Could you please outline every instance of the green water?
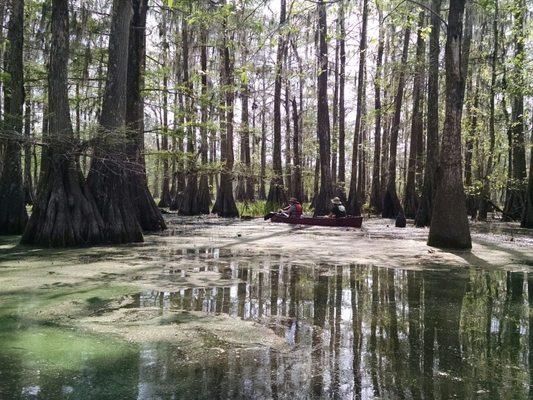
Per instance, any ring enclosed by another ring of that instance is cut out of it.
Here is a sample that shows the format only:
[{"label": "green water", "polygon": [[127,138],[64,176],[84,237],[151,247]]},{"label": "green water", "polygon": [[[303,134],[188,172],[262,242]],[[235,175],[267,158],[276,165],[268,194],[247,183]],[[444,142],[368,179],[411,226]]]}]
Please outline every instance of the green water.
[{"label": "green water", "polygon": [[[144,291],[136,294],[130,308],[159,307],[162,314],[179,310],[228,315],[268,326],[288,344],[287,351],[278,351],[262,346],[246,347],[224,346],[214,340],[212,348],[191,361],[175,343],[150,343],[132,344],[109,335],[91,334],[63,326],[48,325],[41,320],[22,318],[27,302],[37,308],[42,300],[0,292],[0,395],[0,399],[213,399],[219,398],[282,399],[336,398],[429,399],[467,398],[478,399],[527,399],[533,396],[532,380],[533,318],[533,274],[474,268],[428,268],[416,271],[361,265],[342,266],[326,265],[305,266],[275,261],[239,263],[230,253],[215,252],[218,256],[201,268],[218,272],[227,283],[211,287],[179,288],[171,292]],[[99,287],[99,297],[85,293],[88,303],[103,296]],[[181,271],[162,268],[162,273],[180,275]],[[56,289],[51,288],[41,296],[52,296]],[[198,259],[197,251],[189,256]]]}]

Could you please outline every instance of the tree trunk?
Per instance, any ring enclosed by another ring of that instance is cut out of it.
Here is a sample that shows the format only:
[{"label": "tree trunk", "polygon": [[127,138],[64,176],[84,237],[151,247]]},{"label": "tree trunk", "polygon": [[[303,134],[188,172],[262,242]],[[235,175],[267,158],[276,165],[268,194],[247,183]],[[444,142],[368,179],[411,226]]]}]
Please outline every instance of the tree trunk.
[{"label": "tree trunk", "polygon": [[[167,11],[164,7],[161,14],[162,22],[160,33],[163,37],[162,45],[162,60],[163,78],[162,76],[163,90],[162,95],[163,105],[162,110],[163,118],[161,142],[162,166],[162,171],[163,175],[160,199],[158,205],[160,207],[170,207],[172,200],[170,189],[170,180],[171,180],[169,164],[169,147],[168,110],[168,74],[167,70],[168,58],[168,50],[169,46],[166,38],[167,30]],[[187,29],[182,27],[182,32]],[[186,42],[183,47],[188,46]],[[187,20],[184,16],[183,21]],[[184,70],[187,68],[184,65]]]},{"label": "tree trunk", "polygon": [[431,220],[434,202],[434,195],[436,187],[437,165],[439,150],[439,141],[438,134],[439,126],[438,119],[439,97],[438,93],[439,85],[438,77],[439,69],[439,61],[440,47],[439,42],[441,21],[439,17],[441,4],[441,0],[432,0],[431,5],[431,15],[430,20],[432,28],[430,36],[429,51],[428,82],[427,115],[426,163],[424,173],[424,179],[421,198],[415,219],[415,226],[420,227],[428,226]]},{"label": "tree trunk", "polygon": [[[236,191],[238,200],[247,202],[254,200],[254,191],[253,174],[251,162],[250,121],[250,109],[249,105],[250,91],[247,75],[241,82],[241,118],[240,152],[241,172]],[[245,71],[248,63],[247,37],[244,33],[241,43],[243,50],[241,62]]]},{"label": "tree trunk", "polygon": [[22,238],[22,243],[35,245],[59,247],[98,244],[105,242],[104,224],[94,200],[85,183],[79,167],[76,144],[70,116],[68,92],[69,29],[69,21],[68,0],[53,0],[52,7],[51,27],[52,31],[48,81],[49,131],[45,137],[48,145],[43,155],[42,171],[37,197],[30,220]]},{"label": "tree trunk", "polygon": [[521,220],[521,227],[533,229],[533,136],[532,134],[531,145],[530,165],[529,170],[529,179],[526,194],[524,205],[524,208]]},{"label": "tree trunk", "polygon": [[[267,200],[267,211],[275,210],[286,204],[287,200],[287,196],[284,186],[281,153],[281,94],[282,86],[283,58],[286,46],[286,40],[283,34],[279,33],[275,70],[274,95],[274,101],[273,110],[274,118],[273,125],[273,176],[271,180]],[[286,18],[286,0],[280,0],[280,21],[279,26],[283,28]]]},{"label": "tree trunk", "polygon": [[296,98],[292,98],[292,103],[293,127],[293,169],[292,168],[293,176],[293,195],[298,201],[303,202],[304,195],[303,190],[302,174],[301,155],[300,150],[299,127],[299,116],[298,114]]},{"label": "tree trunk", "polygon": [[332,121],[331,165],[332,183],[334,190],[337,188],[337,179],[338,135],[338,118],[339,110],[338,112],[339,82],[339,43],[340,39],[339,24],[338,18],[335,25],[336,27],[336,35],[337,39],[335,45],[334,72],[334,81]]},{"label": "tree trunk", "polygon": [[375,122],[374,145],[374,154],[372,174],[372,182],[370,200],[370,207],[376,212],[381,212],[382,205],[381,194],[380,169],[381,143],[381,121],[382,117],[381,92],[382,66],[384,47],[384,38],[383,15],[381,8],[378,7],[379,23],[378,44],[376,66],[376,72],[374,80],[374,102]]},{"label": "tree trunk", "polygon": [[131,27],[132,13],[131,0],[113,0],[111,31],[109,38],[109,56],[106,83],[99,122],[99,140],[95,149],[87,181],[104,222],[104,232],[106,240],[111,243],[118,243],[139,242],[143,240],[141,228],[135,216],[135,210],[131,201],[132,195],[130,191],[127,170],[129,166],[129,161],[126,155],[125,120],[126,108],[126,94],[128,66],[129,31]]},{"label": "tree trunk", "polygon": [[[222,26],[223,37],[222,46],[220,50],[222,65],[222,83],[224,84],[225,106],[226,113],[225,118],[225,133],[221,132],[221,147],[223,150],[221,153],[222,170],[220,176],[220,184],[215,203],[212,212],[217,214],[221,217],[239,217],[233,194],[233,168],[234,164],[233,143],[234,94],[234,64],[230,52],[229,44],[232,40],[227,37],[227,21],[224,20]],[[221,3],[226,4],[224,0]]]},{"label": "tree trunk", "polygon": [[406,27],[404,32],[403,47],[401,60],[399,68],[398,79],[398,86],[394,101],[394,114],[391,127],[390,136],[389,164],[388,167],[388,178],[386,190],[383,200],[383,205],[382,216],[385,218],[395,218],[403,210],[397,195],[396,186],[397,143],[400,124],[401,112],[405,82],[405,78],[410,32],[410,27]]},{"label": "tree trunk", "polygon": [[[261,201],[266,199],[265,179],[266,177],[266,112],[266,96],[263,94],[263,98],[261,110],[261,138],[260,161],[259,191],[258,197]],[[263,77],[263,93],[265,93],[265,77]]]},{"label": "tree trunk", "polygon": [[[287,78],[285,86],[285,98],[284,100],[285,118],[285,174],[286,178],[285,179],[287,191],[286,192],[292,196],[294,191],[293,189],[292,176],[291,151],[291,125],[290,100],[289,81]],[[288,66],[286,70],[289,70]]]},{"label": "tree trunk", "polygon": [[525,42],[524,23],[526,8],[526,4],[525,0],[515,0],[513,10],[514,19],[513,34],[513,40],[515,45],[514,52],[512,87],[512,103],[510,133],[512,140],[512,181],[508,183],[508,189],[509,194],[508,199],[505,205],[503,221],[519,220],[522,214],[525,200],[526,176],[525,137],[524,108],[524,91],[525,83],[523,70],[526,58],[525,49]]},{"label": "tree trunk", "polygon": [[241,91],[240,95],[241,101],[241,115],[240,138],[240,144],[239,148],[240,158],[240,170],[237,179],[237,185],[235,191],[235,196],[237,201],[242,202],[246,201],[246,189],[245,178],[247,174],[246,168],[245,155],[245,135],[244,131],[248,129],[247,127],[248,121],[245,128],[245,119],[249,119],[248,112],[249,112],[248,107],[248,98],[246,94],[244,94],[245,89],[244,88],[245,84],[241,83]]},{"label": "tree trunk", "polygon": [[198,191],[197,164],[195,152],[196,135],[195,134],[195,114],[193,104],[194,93],[193,90],[193,85],[189,78],[189,29],[187,21],[189,13],[182,18],[182,39],[183,73],[183,82],[186,92],[186,98],[185,102],[186,106],[187,144],[187,182],[179,212],[182,215],[198,215],[200,212],[198,208]]},{"label": "tree trunk", "polygon": [[490,194],[491,190],[490,182],[493,166],[493,160],[495,148],[495,141],[496,137],[495,130],[495,98],[496,90],[497,68],[498,52],[499,36],[498,23],[499,13],[498,0],[494,0],[493,32],[493,51],[491,59],[491,74],[490,97],[489,131],[489,151],[487,159],[487,164],[482,179],[483,185],[479,201],[479,206],[478,219],[482,221],[486,221],[489,207]]},{"label": "tree trunk", "polygon": [[366,203],[366,186],[367,176],[366,172],[367,158],[367,152],[366,148],[367,138],[367,128],[366,117],[367,113],[366,96],[366,64],[363,74],[363,85],[362,100],[360,128],[358,137],[359,143],[359,160],[357,178],[357,186],[356,195],[358,200],[357,202],[361,205]]},{"label": "tree trunk", "polygon": [[442,148],[440,153],[437,186],[435,194],[435,202],[428,240],[429,246],[463,249],[471,248],[471,242],[462,177],[461,142],[461,125],[463,76],[461,67],[462,47],[462,28],[465,0],[451,0],[448,18],[448,27],[445,54],[446,78],[446,107],[442,143]]},{"label": "tree trunk", "polygon": [[4,152],[2,174],[0,178],[0,235],[20,234],[24,231],[28,218],[26,211],[21,162],[21,141],[23,130],[24,81],[23,74],[24,20],[24,0],[17,0],[12,2],[12,10],[8,27],[7,41],[9,44],[6,56],[6,71],[9,78],[5,78],[4,91],[5,112],[4,117],[4,133],[8,138],[4,145]]},{"label": "tree trunk", "polygon": [[[2,2],[0,5],[0,66],[4,66],[4,24],[7,13],[7,2]],[[3,118],[3,95],[4,90],[3,79],[0,79],[0,122]],[[0,142],[0,177],[2,173],[3,162],[2,164],[3,157],[4,143]]]},{"label": "tree trunk", "polygon": [[330,144],[330,126],[328,105],[327,86],[328,73],[327,34],[327,29],[326,8],[323,0],[319,0],[317,5],[318,9],[318,29],[319,43],[317,56],[319,69],[317,80],[317,133],[319,144],[320,184],[319,191],[314,204],[315,209],[314,215],[325,215],[329,213],[330,209],[330,202],[333,192],[331,179]]},{"label": "tree trunk", "polygon": [[25,203],[29,205],[33,205],[35,196],[33,187],[34,187],[33,183],[31,165],[32,152],[31,139],[32,123],[31,119],[32,115],[32,105],[30,97],[31,88],[26,88],[26,96],[24,110],[24,137],[26,141],[24,145],[24,183]]},{"label": "tree trunk", "polygon": [[347,207],[347,213],[353,215],[360,215],[360,199],[358,195],[357,180],[358,176],[357,171],[357,162],[363,162],[363,160],[358,160],[358,155],[360,140],[362,122],[363,94],[365,63],[366,58],[368,6],[368,0],[363,0],[362,20],[362,24],[359,49],[359,66],[357,80],[357,96],[356,115],[353,148],[350,186]]},{"label": "tree trunk", "polygon": [[[473,93],[472,107],[469,108],[470,130],[469,134],[465,142],[465,186],[472,191],[473,179],[473,170],[472,165],[474,149],[474,141],[478,140],[477,126],[478,124],[479,100],[480,74],[478,71],[475,86],[470,89]],[[478,211],[478,207],[479,203],[477,194],[469,193],[467,196],[467,209],[468,213],[472,218],[476,218]]]},{"label": "tree trunk", "polygon": [[425,14],[422,10],[419,14],[417,37],[416,64],[416,68],[413,86],[413,102],[411,132],[407,177],[404,200],[405,217],[414,219],[418,208],[417,181],[416,173],[419,168],[418,164],[422,162],[421,157],[421,153],[423,133],[423,115],[421,107],[422,98],[423,74],[425,51],[425,43],[423,34]]},{"label": "tree trunk", "polygon": [[130,31],[127,84],[126,117],[128,140],[128,156],[131,167],[126,169],[134,206],[137,219],[142,229],[150,232],[164,230],[166,226],[161,213],[150,192],[148,186],[144,153],[144,100],[141,93],[144,88],[144,80],[146,49],[145,31],[148,6],[147,0],[132,0],[133,16]]},{"label": "tree trunk", "polygon": [[[169,208],[173,211],[177,211],[180,210],[184,197],[184,193],[186,188],[185,157],[184,139],[186,122],[185,117],[186,109],[184,97],[180,90],[178,94],[178,108],[174,114],[174,118],[177,120],[176,124],[178,127],[174,133],[178,136],[176,141],[177,147],[175,150],[178,154],[178,158],[176,164],[176,193],[172,200]],[[177,80],[181,81],[181,73],[179,79]]]},{"label": "tree trunk", "polygon": [[338,132],[338,155],[339,159],[338,164],[338,172],[337,183],[338,187],[337,191],[337,195],[344,201],[346,197],[345,190],[346,184],[345,167],[346,163],[345,156],[345,84],[345,68],[346,64],[345,39],[346,34],[345,29],[345,17],[344,0],[339,3],[339,48],[339,101]]},{"label": "tree trunk", "polygon": [[200,59],[202,73],[201,80],[201,126],[200,130],[201,140],[201,160],[203,169],[200,176],[198,192],[198,212],[202,214],[209,214],[209,210],[211,205],[211,197],[209,185],[208,176],[206,169],[208,165],[208,143],[207,139],[208,131],[207,125],[208,121],[208,87],[207,74],[208,70],[207,63],[207,44],[208,32],[206,27],[202,27],[200,39],[200,52],[201,50]]}]

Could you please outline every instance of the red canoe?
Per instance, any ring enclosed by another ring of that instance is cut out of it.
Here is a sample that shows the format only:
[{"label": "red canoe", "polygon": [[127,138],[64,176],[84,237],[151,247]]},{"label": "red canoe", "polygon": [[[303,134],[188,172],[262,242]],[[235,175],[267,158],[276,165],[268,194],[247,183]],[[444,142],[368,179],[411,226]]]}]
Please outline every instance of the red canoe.
[{"label": "red canoe", "polygon": [[358,216],[349,216],[345,218],[320,218],[310,217],[292,218],[288,218],[276,215],[271,216],[271,222],[304,225],[326,226],[335,227],[346,227],[361,228],[363,218]]}]

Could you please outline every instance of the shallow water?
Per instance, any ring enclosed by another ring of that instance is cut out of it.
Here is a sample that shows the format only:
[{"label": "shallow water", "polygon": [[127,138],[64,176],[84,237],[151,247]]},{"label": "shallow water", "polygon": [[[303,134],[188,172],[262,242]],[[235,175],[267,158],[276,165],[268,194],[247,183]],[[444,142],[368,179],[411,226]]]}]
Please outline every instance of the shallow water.
[{"label": "shallow water", "polygon": [[[269,327],[287,343],[287,350],[279,351],[264,346],[244,347],[231,346],[219,337],[205,337],[210,348],[192,360],[178,344],[162,342],[134,344],[104,334],[92,334],[62,326],[48,326],[17,318],[17,307],[0,305],[0,399],[145,399],[286,398],[297,399],[320,398],[446,399],[450,398],[525,399],[533,395],[531,366],[533,362],[533,331],[529,329],[533,322],[533,274],[475,268],[455,268],[429,267],[419,270],[390,269],[364,265],[296,265],[275,259],[257,261],[216,249],[195,249],[181,255],[204,265],[190,270],[161,266],[161,278],[176,284],[176,290],[163,292],[146,290],[134,295],[129,308],[158,307],[161,315],[177,311],[227,315]],[[218,285],[196,287],[179,287],[181,277],[207,270],[220,274]]]}]

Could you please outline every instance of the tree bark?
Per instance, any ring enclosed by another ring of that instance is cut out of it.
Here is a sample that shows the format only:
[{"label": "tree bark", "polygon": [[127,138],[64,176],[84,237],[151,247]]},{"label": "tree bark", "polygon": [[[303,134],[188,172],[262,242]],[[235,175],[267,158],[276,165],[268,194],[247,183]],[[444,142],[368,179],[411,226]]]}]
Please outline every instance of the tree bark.
[{"label": "tree bark", "polygon": [[[472,106],[469,107],[468,116],[470,120],[470,131],[465,143],[465,186],[471,190],[473,182],[473,170],[472,165],[474,150],[474,142],[478,140],[477,127],[478,123],[479,101],[480,74],[478,71],[476,79],[475,86],[470,89],[473,93]],[[473,193],[469,193],[467,196],[467,209],[468,213],[472,218],[476,218],[479,208],[479,202],[483,201],[477,197],[480,197]]]},{"label": "tree bark", "polygon": [[381,125],[382,115],[381,92],[382,67],[384,47],[384,37],[383,14],[381,8],[378,7],[379,23],[378,43],[376,65],[376,71],[374,81],[374,102],[375,122],[374,145],[374,154],[372,174],[372,180],[370,200],[370,207],[376,212],[381,212],[382,205],[381,192],[380,171],[381,165],[380,161],[381,153]]},{"label": "tree bark", "polygon": [[533,229],[533,135],[530,143],[531,149],[529,172],[529,178],[528,183],[524,205],[524,208],[521,220],[521,227]]},{"label": "tree bark", "polygon": [[201,125],[200,129],[201,141],[201,160],[203,169],[200,175],[198,194],[198,211],[202,214],[209,214],[209,210],[211,205],[211,196],[209,186],[208,175],[206,171],[208,164],[208,139],[207,141],[208,130],[207,126],[208,120],[208,86],[207,75],[208,71],[207,60],[207,44],[208,34],[207,27],[202,27],[200,39],[200,60],[202,73],[201,80]]},{"label": "tree bark", "polygon": [[28,218],[26,211],[21,162],[21,141],[23,130],[24,83],[23,70],[24,24],[24,0],[14,0],[12,4],[12,10],[9,22],[7,37],[8,47],[6,57],[6,68],[7,76],[4,85],[4,100],[5,104],[4,127],[4,133],[8,138],[4,145],[4,152],[2,174],[0,178],[0,235],[9,235],[20,234],[24,231]]},{"label": "tree bark", "polygon": [[194,97],[193,85],[189,78],[189,28],[187,20],[190,14],[186,14],[182,19],[182,53],[183,59],[183,82],[186,92],[186,98],[185,102],[186,106],[187,144],[187,182],[179,212],[182,215],[198,215],[200,212],[198,208],[198,191],[197,164],[195,152],[196,137],[195,132],[195,114],[193,105]]},{"label": "tree bark", "polygon": [[95,149],[87,181],[104,222],[104,233],[107,241],[111,243],[118,243],[139,242],[143,240],[140,224],[135,216],[135,210],[131,201],[132,196],[129,189],[128,175],[125,171],[130,165],[126,152],[125,123],[128,62],[129,34],[132,16],[132,7],[131,0],[113,0],[111,31],[109,39],[109,57],[106,82],[101,113],[99,120],[99,140]]},{"label": "tree bark", "polygon": [[491,190],[490,182],[493,166],[493,160],[495,148],[495,141],[496,137],[495,128],[495,102],[497,70],[499,35],[498,25],[499,9],[498,0],[494,0],[494,13],[492,26],[493,28],[493,52],[491,58],[491,74],[490,97],[489,132],[489,151],[487,159],[487,164],[482,178],[483,184],[479,202],[478,220],[486,221],[489,207],[490,194]]},{"label": "tree bark", "polygon": [[512,140],[512,181],[508,183],[507,191],[509,192],[504,210],[503,220],[507,221],[520,218],[522,214],[525,200],[526,176],[525,139],[524,106],[524,88],[525,84],[523,68],[526,59],[525,48],[525,40],[524,23],[526,8],[526,4],[525,0],[515,0],[513,8],[514,22],[513,30],[514,52],[512,86],[512,101],[510,133]]},{"label": "tree bark", "polygon": [[466,207],[466,200],[463,187],[462,175],[461,142],[461,119],[463,100],[462,91],[463,79],[461,65],[462,49],[462,29],[465,0],[451,0],[448,18],[448,27],[445,54],[446,78],[446,108],[441,150],[440,154],[437,184],[435,195],[435,202],[428,240],[428,245],[438,247],[465,249],[471,248],[471,240]]},{"label": "tree bark", "polygon": [[263,97],[261,109],[261,137],[260,160],[260,166],[259,187],[258,198],[261,200],[266,200],[265,177],[266,179],[266,131],[267,127],[266,122],[266,96],[264,95],[265,91],[265,78],[263,75]]},{"label": "tree bark", "polygon": [[25,92],[24,119],[24,137],[26,141],[24,145],[24,183],[25,203],[29,205],[33,205],[35,196],[34,189],[31,166],[32,150],[31,142],[32,122],[31,120],[32,116],[32,104],[30,96],[31,88],[28,87]]},{"label": "tree bark", "polygon": [[[254,185],[253,172],[251,163],[250,118],[250,109],[249,105],[250,91],[248,80],[248,73],[241,83],[241,135],[240,139],[241,171],[242,173],[238,182],[237,195],[238,200],[247,202],[254,200]],[[243,47],[242,62],[243,68],[247,68],[248,61],[248,53],[246,39],[246,35],[243,35],[242,45]]]},{"label": "tree bark", "polygon": [[417,35],[416,66],[415,75],[413,85],[413,101],[411,131],[407,178],[404,199],[404,209],[406,218],[415,218],[416,212],[418,208],[417,181],[417,173],[421,159],[423,135],[423,115],[421,107],[422,99],[422,88],[424,80],[423,74],[425,51],[425,43],[423,35],[423,31],[425,18],[425,13],[421,10],[419,17]]},{"label": "tree bark", "polygon": [[293,195],[298,201],[303,202],[304,195],[303,190],[302,173],[301,154],[300,150],[299,125],[299,118],[297,106],[296,98],[292,98],[292,103],[293,127],[293,167],[292,171],[293,175]]},{"label": "tree bark", "polygon": [[144,153],[144,100],[141,93],[144,88],[144,80],[146,49],[145,31],[148,6],[147,0],[132,0],[133,14],[130,30],[128,61],[126,111],[126,118],[128,141],[128,148],[127,153],[131,167],[126,170],[132,196],[132,201],[136,214],[137,219],[142,229],[150,232],[164,230],[166,226],[161,213],[150,192],[148,186]]},{"label": "tree bark", "polygon": [[346,34],[345,29],[345,17],[344,0],[339,3],[339,57],[339,105],[338,128],[338,155],[339,159],[338,164],[338,172],[337,183],[338,187],[337,191],[337,195],[344,201],[346,197],[345,190],[346,185],[345,166],[346,164],[345,155],[345,82],[346,53],[345,50],[345,38]]},{"label": "tree bark", "polygon": [[[273,130],[273,176],[271,180],[267,200],[267,210],[275,210],[286,204],[287,200],[287,195],[284,186],[281,153],[281,94],[282,86],[283,58],[286,46],[286,40],[283,33],[279,32],[278,41],[275,70],[274,95],[273,115],[274,113]],[[280,18],[279,27],[281,30],[284,26],[286,18],[286,0],[280,0]]]},{"label": "tree bark", "polygon": [[[2,2],[0,5],[0,66],[4,66],[4,23],[7,13],[7,2]],[[0,79],[0,120],[4,119],[3,118],[3,106],[4,84],[3,79]],[[4,153],[4,143],[0,140],[0,175],[1,177],[3,164],[2,162]]]},{"label": "tree bark", "polygon": [[426,152],[426,163],[424,173],[424,179],[421,198],[415,219],[415,226],[420,227],[428,226],[431,220],[434,202],[434,195],[436,187],[437,165],[439,150],[439,141],[438,134],[439,126],[438,119],[439,97],[438,93],[439,85],[438,77],[439,69],[439,61],[440,47],[439,42],[441,21],[439,17],[441,5],[441,0],[432,0],[431,5],[431,15],[430,20],[432,29],[431,30],[429,46],[428,86],[427,109],[427,129]]},{"label": "tree bark", "polygon": [[[288,79],[286,79],[285,86],[285,96],[284,100],[285,118],[285,171],[286,192],[292,196],[294,191],[293,188],[292,176],[291,151],[291,125],[290,98],[290,94],[289,87],[290,83]],[[289,71],[289,67],[286,61],[287,71]]]},{"label": "tree bark", "polygon": [[339,48],[340,37],[339,22],[337,18],[335,26],[336,28],[336,35],[337,39],[335,45],[334,72],[334,82],[332,120],[332,128],[331,151],[331,164],[332,184],[334,191],[337,187],[337,179],[338,135],[338,117],[339,113],[338,109],[339,97]]},{"label": "tree bark", "polygon": [[[167,10],[163,6],[161,14],[162,21],[161,26],[160,33],[163,37],[162,45],[162,62],[163,76],[162,80],[163,86],[162,96],[163,104],[162,110],[163,118],[161,142],[162,166],[162,171],[163,175],[160,199],[158,205],[160,207],[170,207],[172,200],[170,189],[170,181],[171,179],[169,165],[169,142],[168,138],[169,134],[168,123],[168,74],[167,70],[168,56],[168,51],[169,45],[166,37],[167,33]],[[182,33],[185,29],[184,35],[186,35],[186,29],[188,28],[182,26]],[[184,47],[188,46],[188,43],[184,43]],[[186,66],[184,66],[184,71],[186,70]],[[185,16],[182,21],[186,20]]]},{"label": "tree bark", "polygon": [[49,131],[46,136],[47,146],[43,154],[41,178],[39,182],[38,194],[31,216],[21,242],[27,244],[55,247],[73,246],[99,244],[105,242],[104,224],[97,207],[80,171],[75,139],[71,121],[68,94],[69,26],[68,0],[53,0],[52,5],[51,27],[52,31],[48,80]]},{"label": "tree bark", "polygon": [[352,157],[351,173],[350,186],[347,207],[348,214],[355,215],[360,215],[360,199],[358,195],[357,180],[358,176],[357,163],[363,161],[358,159],[358,154],[360,146],[360,139],[362,122],[362,118],[363,98],[364,75],[365,67],[367,40],[368,0],[363,0],[362,21],[359,49],[359,66],[357,80],[357,94],[356,115],[354,137]]},{"label": "tree bark", "polygon": [[[220,49],[222,65],[222,82],[224,85],[225,108],[226,112],[224,124],[225,132],[221,132],[221,147],[223,150],[221,154],[222,170],[220,176],[220,184],[215,203],[212,212],[217,214],[221,217],[239,217],[233,194],[233,168],[234,164],[233,143],[234,94],[234,64],[230,52],[229,44],[230,40],[227,36],[227,21],[225,18],[222,25],[222,45]],[[221,2],[225,5],[225,0]]]},{"label": "tree bark", "polygon": [[396,186],[397,143],[400,124],[401,113],[405,82],[405,78],[410,32],[410,26],[405,28],[404,34],[402,55],[399,68],[398,77],[398,86],[394,101],[394,114],[391,127],[390,138],[388,174],[388,178],[386,190],[383,200],[383,205],[382,216],[385,218],[395,218],[403,210],[397,195]]},{"label": "tree bark", "polygon": [[319,43],[317,56],[319,69],[317,80],[317,134],[319,143],[320,185],[318,195],[315,200],[314,215],[324,215],[329,213],[330,209],[330,202],[333,192],[331,177],[330,125],[329,117],[327,87],[328,72],[327,31],[326,6],[323,0],[319,0],[317,5],[318,11],[318,29]]}]

